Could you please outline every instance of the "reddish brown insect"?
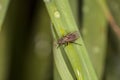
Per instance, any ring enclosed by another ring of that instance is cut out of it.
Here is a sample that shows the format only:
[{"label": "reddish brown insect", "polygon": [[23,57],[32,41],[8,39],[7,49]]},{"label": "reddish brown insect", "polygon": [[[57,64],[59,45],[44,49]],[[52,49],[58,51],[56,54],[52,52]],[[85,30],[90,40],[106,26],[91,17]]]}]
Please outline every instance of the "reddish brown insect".
[{"label": "reddish brown insect", "polygon": [[[77,31],[70,33],[68,33],[68,34],[64,36],[59,39],[58,38],[57,44],[58,42],[58,47],[62,45],[63,45],[67,46],[69,42],[70,43],[73,43],[78,44],[78,43],[73,42],[79,38],[79,35]],[[79,45],[80,45],[81,44],[79,44]]]}]

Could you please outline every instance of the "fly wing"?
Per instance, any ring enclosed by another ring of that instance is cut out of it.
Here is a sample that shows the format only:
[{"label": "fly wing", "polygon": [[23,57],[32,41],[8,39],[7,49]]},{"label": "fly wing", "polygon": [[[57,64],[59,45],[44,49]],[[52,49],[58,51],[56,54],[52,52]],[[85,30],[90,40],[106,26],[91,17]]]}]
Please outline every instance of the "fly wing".
[{"label": "fly wing", "polygon": [[76,32],[70,33],[65,36],[66,37],[66,41],[70,42],[74,41],[80,37],[77,31]]}]

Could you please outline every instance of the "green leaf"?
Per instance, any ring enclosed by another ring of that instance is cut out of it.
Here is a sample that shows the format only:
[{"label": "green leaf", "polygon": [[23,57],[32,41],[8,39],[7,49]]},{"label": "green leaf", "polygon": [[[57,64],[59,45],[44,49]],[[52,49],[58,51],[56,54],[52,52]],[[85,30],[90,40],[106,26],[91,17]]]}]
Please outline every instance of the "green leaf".
[{"label": "green leaf", "polygon": [[83,31],[83,37],[88,51],[91,58],[93,64],[97,73],[98,77],[101,78],[103,73],[104,67],[104,63],[106,54],[107,36],[107,21],[105,15],[101,6],[98,0],[91,0],[93,1],[88,0],[84,0],[83,9],[83,16],[84,14],[83,21],[83,28],[82,33]]},{"label": "green leaf", "polygon": [[[77,79],[78,80],[98,80],[95,72],[93,68],[87,52],[85,46],[83,42],[82,37],[79,38],[79,39],[75,41],[77,43],[82,45],[82,46],[74,44],[67,44],[69,45],[65,47],[61,46],[61,47],[57,49],[57,47],[58,46],[54,45],[54,50],[57,50],[54,52],[58,52],[53,54],[55,54],[60,56],[60,50],[62,54],[63,52],[64,51],[67,56],[68,59],[70,63],[75,75]],[[66,33],[77,31],[79,35],[80,35],[75,21],[72,13],[70,8],[68,0],[44,0],[45,3],[50,17],[52,22],[55,25],[51,28],[55,29],[53,30],[52,31],[55,36],[54,39],[56,44],[58,37],[63,37],[61,36],[68,34]],[[67,79],[67,75],[62,76],[62,74],[58,73],[60,74],[62,79],[65,78]],[[58,66],[57,65],[57,69],[63,69]],[[72,76],[74,75],[71,72]],[[61,65],[63,65],[62,62]],[[62,56],[61,59],[62,61]],[[56,63],[58,63],[57,61]],[[60,65],[60,62],[59,63]]]},{"label": "green leaf", "polygon": [[0,30],[1,32],[2,23],[3,25],[4,18],[6,14],[7,8],[8,8],[9,0],[0,0]]}]

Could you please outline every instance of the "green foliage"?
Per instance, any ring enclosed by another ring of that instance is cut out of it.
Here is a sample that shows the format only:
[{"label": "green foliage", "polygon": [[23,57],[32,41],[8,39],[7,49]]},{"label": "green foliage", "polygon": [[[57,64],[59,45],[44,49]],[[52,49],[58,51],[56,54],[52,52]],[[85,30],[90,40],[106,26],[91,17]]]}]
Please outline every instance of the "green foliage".
[{"label": "green foliage", "polygon": [[83,16],[84,14],[83,21],[83,29],[82,31],[84,40],[88,51],[90,56],[96,72],[97,72],[97,74],[99,78],[102,78],[102,76],[104,68],[104,64],[105,60],[107,43],[106,44],[107,40],[107,25],[106,25],[107,23],[106,18],[104,14],[103,10],[98,0],[94,0],[90,1],[88,0],[84,0],[83,9]]},{"label": "green foliage", "polygon": [[0,0],[0,30],[1,32],[1,28],[4,21],[4,16],[5,18],[7,7],[8,9],[9,0]]},{"label": "green foliage", "polygon": [[7,48],[6,35],[3,30],[2,27],[3,27],[4,19],[6,15],[6,12],[8,8],[9,0],[0,0],[0,80],[5,80],[7,76],[8,68],[7,70],[8,67],[6,66],[10,65],[6,62],[8,62],[7,59],[8,61],[8,57],[6,53],[7,49],[6,46]]},{"label": "green foliage", "polygon": [[[57,65],[61,65],[59,64],[63,62],[60,62],[56,62],[57,61],[63,60],[61,61],[65,60],[64,58],[61,57],[60,54],[66,54],[68,61],[69,61],[73,71],[77,79],[78,80],[97,80],[97,77],[95,72],[91,64],[91,62],[88,56],[88,54],[85,47],[81,36],[76,42],[77,43],[81,44],[81,47],[80,45],[72,44],[68,44],[68,46],[64,47],[65,48],[61,47],[57,49],[57,47],[58,46],[54,45],[54,54],[57,58],[55,58],[55,62],[56,66]],[[52,27],[52,31],[54,35],[54,39],[56,43],[57,39],[70,32],[78,31],[78,33],[79,33],[78,29],[74,20],[74,18],[71,11],[68,1],[69,0],[59,0],[61,1],[55,0],[44,0],[45,3],[53,24],[55,25],[53,26]],[[62,72],[59,73],[62,79],[67,79],[68,74],[70,75],[68,76],[72,76],[69,74],[73,74],[71,73],[67,70],[64,76]],[[61,64],[62,65],[64,66],[57,66],[57,69],[61,69],[59,70],[58,71],[58,72],[63,70],[62,69],[61,67],[66,67],[67,64],[68,64],[67,61],[65,66],[65,64]],[[56,56],[58,56],[59,54],[60,58],[62,59],[60,59]],[[72,78],[70,77],[69,78],[72,80]],[[56,60],[57,59],[58,59],[60,60]],[[67,66],[67,68],[68,67],[70,66]],[[66,62],[64,61],[64,63]]]},{"label": "green foliage", "polygon": [[[120,62],[119,64],[120,56],[120,16],[120,0],[63,0],[0,0],[0,80],[58,80],[119,80],[120,70]],[[79,36],[79,38],[72,43],[68,43],[68,45],[64,44],[58,47],[57,41],[69,33],[72,33],[76,31]],[[79,44],[73,44],[77,42]],[[52,31],[52,36],[50,35]]]}]

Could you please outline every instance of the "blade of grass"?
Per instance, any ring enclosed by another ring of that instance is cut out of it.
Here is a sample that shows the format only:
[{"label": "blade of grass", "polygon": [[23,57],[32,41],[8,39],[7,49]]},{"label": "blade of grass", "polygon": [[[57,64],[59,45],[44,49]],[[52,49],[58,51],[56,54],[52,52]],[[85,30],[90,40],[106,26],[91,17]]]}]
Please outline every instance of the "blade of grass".
[{"label": "blade of grass", "polygon": [[[55,49],[56,46],[53,46],[54,60],[56,67],[56,68],[60,75],[62,79],[63,80],[74,80],[71,74],[68,69],[65,61],[64,60],[63,55],[62,57],[62,52],[61,52],[59,48],[59,51],[56,47]],[[53,26],[51,25],[52,32],[55,39],[56,39],[55,36],[56,38],[55,33],[53,29]],[[54,43],[53,45],[55,45]],[[62,65],[61,66],[61,64],[62,64]]]},{"label": "blade of grass", "polygon": [[79,22],[78,17],[79,19],[78,12],[79,11],[78,8],[79,3],[78,5],[78,0],[69,0],[71,11],[72,9],[73,15],[77,24],[79,25]]},{"label": "blade of grass", "polygon": [[0,30],[1,32],[2,23],[3,25],[4,18],[6,14],[7,8],[8,8],[9,0],[0,0]]},{"label": "blade of grass", "polygon": [[[114,25],[110,25],[109,34],[108,41],[109,39],[108,52],[106,63],[105,76],[104,78],[107,80],[118,80],[120,79],[119,75],[120,73],[119,69],[120,71],[120,66],[119,68],[120,64],[119,62],[120,58],[120,22],[119,24],[120,20],[120,13],[119,15],[120,11],[120,0],[111,0],[113,1],[109,0],[105,0],[106,2],[106,6],[104,7],[107,7],[109,11],[109,13],[112,17],[113,20],[112,20],[114,23]],[[118,31],[113,30],[115,29]]]},{"label": "blade of grass", "polygon": [[62,80],[57,69],[55,65],[54,66],[54,80]]},{"label": "blade of grass", "polygon": [[[63,35],[68,33],[69,32],[78,31],[78,29],[73,16],[70,8],[68,0],[44,0],[44,1],[46,4],[47,9],[51,19],[54,25],[55,30],[57,33],[58,34],[54,33],[60,37]],[[74,44],[70,44],[64,48],[64,52],[65,51],[68,58],[70,62],[77,79],[78,80],[98,80],[95,72],[90,61],[89,57],[83,42],[82,38],[81,37],[75,42],[80,44],[83,46],[76,45]],[[57,50],[58,53],[60,48],[59,48],[55,50]],[[54,39],[57,40],[57,38]],[[57,48],[57,47],[58,46],[54,47]]]},{"label": "blade of grass", "polygon": [[[109,9],[107,5],[106,0],[98,0],[98,2],[100,5],[105,15],[111,26],[110,26],[114,31],[116,35],[120,38],[120,34],[119,21],[118,24],[115,20],[115,16],[114,18],[113,16]],[[115,6],[115,9],[113,10],[119,11],[119,8],[115,2],[115,5],[113,1],[113,6],[111,7]],[[117,6],[117,7],[116,8],[116,6]],[[118,11],[118,13],[119,13],[119,12]]]},{"label": "blade of grass", "polygon": [[[60,75],[62,79],[63,80],[74,80],[71,74],[68,69],[63,57],[61,52],[60,49],[58,51],[57,48],[55,48],[54,51],[54,58],[57,69],[60,74]],[[61,66],[61,64],[62,64],[62,65]],[[66,75],[67,75],[67,76],[66,77]]]},{"label": "blade of grass", "polygon": [[9,76],[7,75],[8,73],[7,69],[8,70],[9,63],[8,59],[9,59],[8,55],[6,51],[8,50],[7,47],[6,39],[6,35],[2,30],[0,33],[0,80],[7,80],[5,79]]},{"label": "blade of grass", "polygon": [[9,2],[9,0],[0,0],[0,80],[7,80],[5,79],[9,76],[7,75],[8,73],[7,69],[8,71],[8,62],[9,64],[8,59],[9,58],[7,52],[8,49],[7,48],[8,45],[7,44],[5,31],[2,29],[1,28],[3,27],[4,17],[5,17]]},{"label": "blade of grass", "polygon": [[42,1],[38,1],[36,5],[36,7],[33,21],[33,25],[34,29],[32,29],[31,33],[34,33],[30,35],[32,36],[31,37],[29,41],[30,41],[27,47],[27,52],[26,50],[27,56],[24,58],[26,58],[24,68],[24,75],[25,75],[23,80],[53,80],[53,76],[52,72],[53,71],[52,67],[53,67],[52,61],[53,63],[52,55],[53,57],[51,49],[52,45],[51,40],[50,27],[48,29],[48,26],[50,26],[49,22],[49,17],[46,10],[44,3]]},{"label": "blade of grass", "polygon": [[93,1],[88,0],[84,0],[83,5],[84,5],[83,8],[83,16],[84,14],[83,21],[83,28],[82,33],[83,31],[83,37],[88,51],[91,58],[93,64],[97,73],[98,77],[101,78],[102,76],[103,71],[104,67],[104,63],[106,54],[106,49],[107,33],[107,28],[106,24],[107,24],[106,18],[103,11],[101,7],[97,1],[98,0],[91,0]]}]

